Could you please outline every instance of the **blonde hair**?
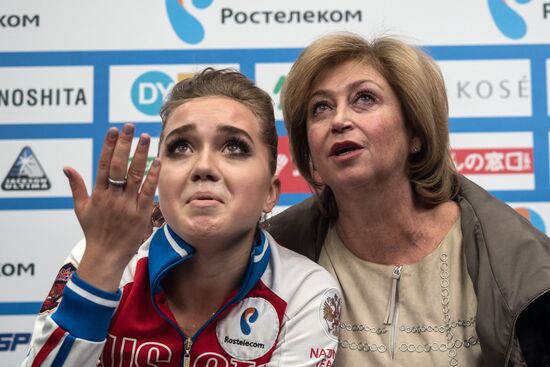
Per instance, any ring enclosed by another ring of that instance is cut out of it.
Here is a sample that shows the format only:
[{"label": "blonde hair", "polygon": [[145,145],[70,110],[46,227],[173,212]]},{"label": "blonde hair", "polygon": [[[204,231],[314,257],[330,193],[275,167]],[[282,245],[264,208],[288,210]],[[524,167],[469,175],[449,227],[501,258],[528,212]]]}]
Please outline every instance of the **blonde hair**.
[{"label": "blonde hair", "polygon": [[320,185],[314,180],[311,169],[311,159],[307,136],[307,107],[311,96],[313,85],[329,70],[335,66],[351,60],[374,67],[387,81],[397,96],[400,103],[406,127],[412,136],[418,138],[421,144],[420,151],[410,155],[407,165],[408,176],[414,192],[421,203],[430,206],[447,201],[456,195],[458,188],[457,175],[449,149],[448,116],[448,104],[443,77],[434,60],[421,50],[395,38],[389,37],[381,37],[368,41],[358,35],[350,33],[335,33],[320,38],[304,49],[290,70],[282,90],[281,101],[285,123],[295,164],[303,176],[319,197],[324,213],[334,219],[339,213],[330,187]]}]

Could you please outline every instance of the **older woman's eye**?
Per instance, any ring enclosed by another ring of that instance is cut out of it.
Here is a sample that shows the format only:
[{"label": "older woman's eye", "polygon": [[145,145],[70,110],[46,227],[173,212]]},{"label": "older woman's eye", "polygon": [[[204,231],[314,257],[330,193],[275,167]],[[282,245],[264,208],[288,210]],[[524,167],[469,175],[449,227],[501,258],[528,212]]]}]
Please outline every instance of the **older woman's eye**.
[{"label": "older woman's eye", "polygon": [[225,144],[222,149],[222,153],[233,156],[246,156],[250,155],[251,151],[250,145],[245,141],[239,138],[235,137],[228,140]]},{"label": "older woman's eye", "polygon": [[314,103],[311,110],[312,115],[315,116],[329,109],[331,109],[330,108],[329,104],[325,101],[321,101]]},{"label": "older woman's eye", "polygon": [[358,93],[357,94],[355,98],[355,102],[369,104],[375,103],[377,99],[376,98],[372,93],[366,91],[362,91]]}]

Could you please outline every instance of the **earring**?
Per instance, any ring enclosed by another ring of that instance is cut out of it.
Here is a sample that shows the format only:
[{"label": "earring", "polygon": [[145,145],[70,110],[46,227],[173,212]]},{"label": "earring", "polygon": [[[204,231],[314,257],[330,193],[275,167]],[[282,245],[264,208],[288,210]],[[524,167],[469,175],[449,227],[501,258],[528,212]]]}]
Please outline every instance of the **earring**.
[{"label": "earring", "polygon": [[263,212],[261,216],[260,223],[260,224],[262,228],[267,229],[271,226],[272,213],[271,211],[269,212]]},{"label": "earring", "polygon": [[420,148],[418,146],[414,145],[410,148],[411,153],[415,154],[419,152]]}]

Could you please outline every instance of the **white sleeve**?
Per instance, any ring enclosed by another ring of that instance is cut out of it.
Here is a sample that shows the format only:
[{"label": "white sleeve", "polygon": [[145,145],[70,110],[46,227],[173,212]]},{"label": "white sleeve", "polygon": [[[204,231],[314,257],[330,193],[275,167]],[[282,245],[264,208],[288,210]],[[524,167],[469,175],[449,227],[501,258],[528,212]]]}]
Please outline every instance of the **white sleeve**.
[{"label": "white sleeve", "polygon": [[276,348],[269,363],[265,367],[282,367],[331,366],[334,360],[338,344],[339,321],[342,298],[340,288],[334,279],[323,268],[309,274],[301,283],[289,303],[290,313],[285,314],[285,318],[278,339]]}]

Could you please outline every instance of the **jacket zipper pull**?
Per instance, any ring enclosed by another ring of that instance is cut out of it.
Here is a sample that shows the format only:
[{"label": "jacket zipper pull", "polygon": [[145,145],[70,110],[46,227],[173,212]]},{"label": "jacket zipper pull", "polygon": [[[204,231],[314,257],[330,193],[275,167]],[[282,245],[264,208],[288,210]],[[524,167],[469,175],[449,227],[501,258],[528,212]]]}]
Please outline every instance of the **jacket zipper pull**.
[{"label": "jacket zipper pull", "polygon": [[190,365],[191,360],[190,353],[193,342],[191,338],[189,337],[188,336],[184,343],[184,352],[183,363],[183,367],[189,367]]},{"label": "jacket zipper pull", "polygon": [[392,285],[388,303],[385,317],[384,318],[384,325],[390,325],[394,322],[395,310],[398,297],[398,284],[400,279],[402,266],[396,266],[392,274]]}]

